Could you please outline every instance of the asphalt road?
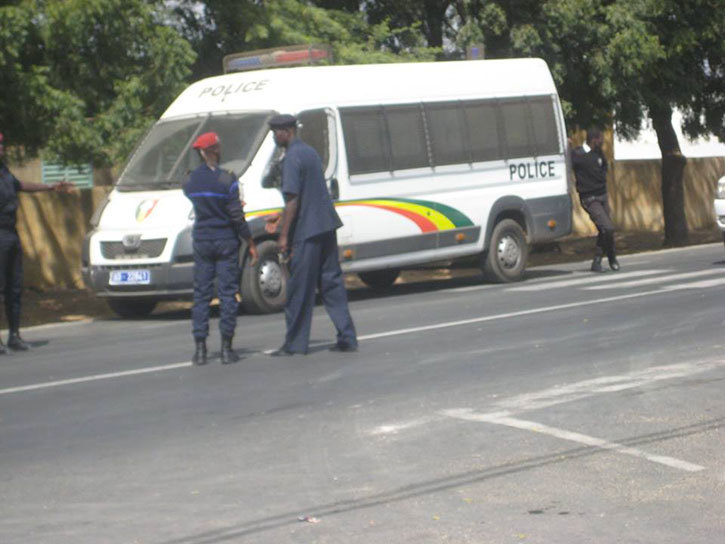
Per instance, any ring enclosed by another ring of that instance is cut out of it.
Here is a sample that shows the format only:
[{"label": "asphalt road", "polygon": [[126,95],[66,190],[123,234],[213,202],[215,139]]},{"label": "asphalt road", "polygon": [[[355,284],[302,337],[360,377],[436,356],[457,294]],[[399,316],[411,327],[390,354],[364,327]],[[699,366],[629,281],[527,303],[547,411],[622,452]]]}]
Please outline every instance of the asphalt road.
[{"label": "asphalt road", "polygon": [[[620,273],[591,274],[587,262],[534,268],[523,284],[485,285],[472,278],[399,286],[382,295],[363,290],[354,292],[351,307],[362,343],[359,353],[341,355],[327,351],[334,334],[322,308],[316,310],[313,353],[305,357],[272,359],[263,353],[282,343],[282,316],[240,316],[236,341],[246,358],[238,364],[223,367],[216,358],[206,367],[192,367],[189,314],[164,314],[145,321],[108,320],[37,327],[24,331],[33,351],[0,357],[0,543],[152,543],[156,544],[269,543],[577,543],[721,543],[725,532],[725,406],[722,393],[725,374],[725,255],[721,243],[622,257]],[[218,356],[218,339],[213,335],[209,346]]]}]

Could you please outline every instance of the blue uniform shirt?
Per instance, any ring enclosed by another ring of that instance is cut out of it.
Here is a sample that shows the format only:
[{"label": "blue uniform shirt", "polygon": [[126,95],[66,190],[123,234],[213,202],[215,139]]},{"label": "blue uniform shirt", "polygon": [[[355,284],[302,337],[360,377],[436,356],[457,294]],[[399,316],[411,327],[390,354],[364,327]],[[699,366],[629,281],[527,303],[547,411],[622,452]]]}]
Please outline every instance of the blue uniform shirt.
[{"label": "blue uniform shirt", "polygon": [[299,200],[297,215],[294,223],[292,241],[297,242],[340,228],[342,223],[335,209],[331,198],[326,186],[320,157],[312,147],[298,139],[293,139],[287,148],[283,163],[282,178],[282,190],[285,195],[297,195]]},{"label": "blue uniform shirt", "polygon": [[248,239],[252,236],[245,220],[239,196],[239,184],[235,175],[219,168],[213,169],[203,163],[191,173],[185,182],[183,188],[184,193],[193,203],[195,219],[192,237],[196,240],[216,240],[240,238]]}]

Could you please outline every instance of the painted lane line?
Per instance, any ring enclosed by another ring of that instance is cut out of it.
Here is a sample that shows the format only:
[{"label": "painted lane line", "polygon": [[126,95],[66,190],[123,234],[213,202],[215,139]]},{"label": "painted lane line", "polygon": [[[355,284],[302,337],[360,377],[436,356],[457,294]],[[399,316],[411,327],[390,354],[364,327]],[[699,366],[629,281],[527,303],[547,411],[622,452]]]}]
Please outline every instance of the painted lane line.
[{"label": "painted lane line", "polygon": [[666,287],[669,290],[696,289],[701,289],[720,286],[725,284],[725,278],[717,278],[719,279],[704,280],[696,282],[678,284]]},{"label": "painted lane line", "polygon": [[602,282],[617,281],[624,279],[641,277],[667,273],[672,271],[669,269],[656,269],[652,270],[647,270],[599,275],[593,275],[590,273],[582,273],[581,276],[564,280],[552,281],[549,282],[541,281],[534,285],[525,285],[507,288],[506,291],[513,292],[518,292],[537,291],[543,288],[550,289],[576,286]]},{"label": "painted lane line", "polygon": [[669,282],[674,280],[687,279],[717,274],[721,275],[725,273],[725,269],[709,269],[693,272],[676,274],[655,278],[643,279],[620,283],[613,286],[608,285],[604,285],[585,287],[582,289],[591,290],[598,290],[616,288],[626,288],[637,287],[659,283]]},{"label": "painted lane line", "polygon": [[94,375],[70,379],[47,382],[3,389],[0,389],[0,395],[64,386],[73,384],[105,380],[121,377],[178,369],[192,366],[192,362],[185,362],[145,368],[104,374]]},{"label": "painted lane line", "polygon": [[667,292],[659,290],[607,297],[552,306],[493,315],[448,322],[438,323],[424,326],[400,329],[384,332],[358,336],[358,340],[367,340],[415,333],[480,323],[526,316],[555,311],[588,306],[617,301],[640,298],[655,295],[662,295]]},{"label": "painted lane line", "polygon": [[696,472],[704,470],[703,466],[667,456],[651,454],[639,449],[587,435],[534,422],[497,414],[479,414],[467,409],[461,410],[448,410],[442,413],[449,417],[466,421],[489,423],[538,433],[600,449],[607,450],[631,456],[687,472]]},{"label": "painted lane line", "polygon": [[692,375],[725,367],[725,360],[720,361],[704,361],[652,367],[642,370],[620,375],[607,376],[554,387],[536,392],[519,395],[505,399],[494,404],[494,408],[504,411],[508,414],[537,410],[584,399],[598,394],[618,392],[646,386],[659,381],[688,377]]}]

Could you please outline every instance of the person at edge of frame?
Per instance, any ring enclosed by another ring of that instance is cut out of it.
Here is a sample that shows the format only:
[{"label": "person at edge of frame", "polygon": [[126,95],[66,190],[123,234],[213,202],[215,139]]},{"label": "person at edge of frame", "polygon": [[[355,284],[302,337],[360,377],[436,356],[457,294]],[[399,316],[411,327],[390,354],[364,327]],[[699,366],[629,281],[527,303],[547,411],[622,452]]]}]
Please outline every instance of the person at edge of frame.
[{"label": "person at edge of frame", "polygon": [[4,145],[4,136],[0,132],[0,293],[4,299],[6,315],[8,322],[9,332],[7,347],[0,341],[0,354],[6,354],[8,348],[14,351],[25,351],[29,349],[29,345],[20,337],[21,300],[23,281],[22,256],[22,246],[16,229],[18,202],[18,192],[72,192],[76,189],[73,184],[64,180],[50,185],[21,181],[14,176],[4,163],[3,158],[5,154]]},{"label": "person at edge of frame", "polygon": [[271,356],[285,356],[307,353],[316,292],[318,288],[327,312],[336,329],[336,343],[330,350],[344,352],[357,352],[358,343],[354,325],[348,306],[347,294],[339,261],[336,231],[342,225],[326,186],[320,157],[314,149],[296,137],[297,121],[291,114],[275,115],[269,122],[276,144],[285,148],[282,170],[282,188],[285,204],[282,214],[277,213],[267,217],[266,231],[274,234],[281,226],[278,242],[279,250],[284,259],[289,259],[290,271],[285,308],[286,334],[284,344]]},{"label": "person at edge of frame", "polygon": [[209,332],[209,305],[212,298],[215,275],[217,280],[217,292],[220,303],[221,363],[226,364],[238,362],[240,358],[231,347],[235,331],[238,310],[239,262],[240,239],[244,239],[247,243],[252,265],[257,259],[257,250],[245,218],[239,194],[239,182],[234,174],[220,168],[221,151],[220,140],[215,132],[206,132],[197,138],[191,147],[198,151],[202,164],[192,171],[182,185],[184,193],[192,202],[194,211],[194,224],[192,233],[194,265],[192,320],[192,332],[195,342],[195,350],[191,361],[196,365],[207,364],[207,347],[206,342]]},{"label": "person at edge of frame", "polygon": [[598,128],[594,127],[587,130],[586,143],[573,149],[571,139],[569,140],[570,156],[581,204],[598,230],[598,234],[595,253],[591,266],[592,272],[604,272],[602,265],[602,258],[606,253],[610,269],[618,272],[620,266],[616,257],[615,242],[615,229],[608,200],[607,186],[606,181],[608,166],[602,148],[604,137],[602,131]]}]

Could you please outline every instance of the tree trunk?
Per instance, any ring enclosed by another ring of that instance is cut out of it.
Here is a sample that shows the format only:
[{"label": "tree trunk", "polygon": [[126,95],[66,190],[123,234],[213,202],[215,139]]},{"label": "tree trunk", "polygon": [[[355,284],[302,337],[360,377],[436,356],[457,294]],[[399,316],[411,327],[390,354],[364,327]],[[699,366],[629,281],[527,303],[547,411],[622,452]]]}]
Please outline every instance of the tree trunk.
[{"label": "tree trunk", "polygon": [[666,106],[650,107],[649,113],[658,141],[662,156],[662,175],[661,186],[663,201],[663,210],[665,231],[664,246],[669,247],[685,246],[688,241],[688,229],[685,211],[684,198],[684,170],[687,160],[681,153],[677,137],[672,124],[672,108],[667,104]]}]

